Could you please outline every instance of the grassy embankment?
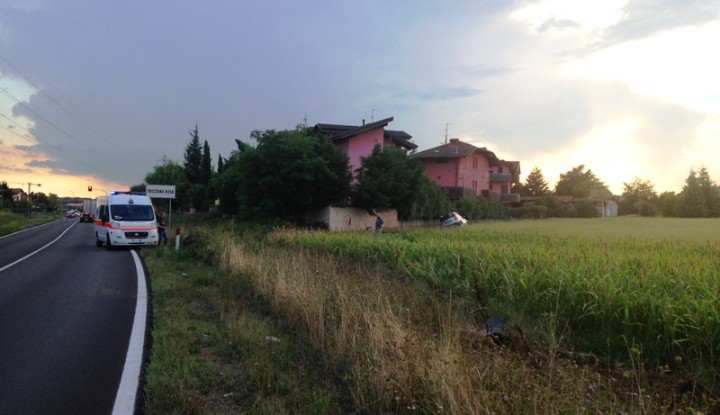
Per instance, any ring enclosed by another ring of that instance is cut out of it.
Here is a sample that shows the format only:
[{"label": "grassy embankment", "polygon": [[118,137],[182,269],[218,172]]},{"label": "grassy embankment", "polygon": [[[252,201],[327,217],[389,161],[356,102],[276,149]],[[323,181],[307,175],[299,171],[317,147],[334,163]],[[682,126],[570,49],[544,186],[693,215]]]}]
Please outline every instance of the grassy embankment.
[{"label": "grassy embankment", "polygon": [[[720,222],[626,219],[598,221],[584,220],[494,223],[460,229],[431,230],[381,235],[362,233],[335,234],[281,231],[253,242],[237,240],[228,229],[191,229],[182,257],[193,254],[214,265],[185,278],[180,272],[200,265],[181,259],[169,250],[145,251],[153,282],[156,329],[153,355],[148,375],[148,412],[345,413],[349,412],[492,413],[666,413],[688,413],[713,406],[717,363],[716,314],[706,292],[717,295],[718,238],[706,231]],[[507,319],[502,337],[493,339],[483,332],[487,315],[501,315]],[[671,234],[676,223],[685,231],[680,236]],[[272,373],[271,380],[255,378],[261,373]]]},{"label": "grassy embankment", "polygon": [[29,219],[26,214],[19,214],[13,213],[8,210],[0,209],[0,236],[7,235],[21,230],[27,227],[36,225],[51,221],[56,219],[56,217],[39,216],[35,216]]}]

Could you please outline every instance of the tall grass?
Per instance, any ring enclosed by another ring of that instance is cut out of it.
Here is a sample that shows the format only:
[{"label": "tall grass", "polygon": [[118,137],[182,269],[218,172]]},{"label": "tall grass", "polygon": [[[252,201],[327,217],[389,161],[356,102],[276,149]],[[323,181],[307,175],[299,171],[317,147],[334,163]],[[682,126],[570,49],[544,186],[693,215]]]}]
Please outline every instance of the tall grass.
[{"label": "tall grass", "polygon": [[[517,225],[475,226],[459,229],[436,229],[378,236],[365,233],[325,233],[298,231],[277,231],[272,240],[280,246],[297,247],[353,259],[381,263],[399,272],[406,278],[426,282],[439,289],[463,297],[471,295],[476,281],[487,296],[491,309],[519,322],[541,325],[544,318],[556,319],[567,347],[617,358],[627,355],[628,347],[641,350],[645,360],[662,363],[682,361],[689,370],[707,381],[715,380],[720,362],[720,309],[717,300],[720,290],[720,245],[718,241],[687,236],[662,238],[660,230],[654,229],[651,237],[625,236],[619,227],[613,237],[607,236],[607,227],[613,223],[605,221],[603,237],[578,236],[551,230],[524,232],[518,230]],[[713,225],[720,236],[720,221],[706,222]],[[629,222],[622,221],[621,226],[626,227]]]},{"label": "tall grass", "polygon": [[[360,233],[337,234],[283,230],[275,232],[259,249],[254,243],[242,242],[228,230],[199,228],[188,232],[188,246],[208,245],[214,253],[202,249],[202,257],[220,267],[218,282],[229,300],[239,295],[237,289],[249,290],[266,302],[271,314],[277,316],[317,350],[328,370],[344,383],[359,413],[585,413],[602,412],[658,413],[677,408],[685,397],[656,392],[653,383],[661,379],[671,382],[678,373],[675,366],[652,366],[648,374],[646,366],[601,366],[622,375],[602,376],[590,365],[577,365],[579,355],[561,350],[573,359],[557,358],[565,336],[579,341],[599,330],[606,334],[604,349],[630,355],[632,361],[645,359],[647,334],[630,336],[639,308],[631,305],[638,297],[613,269],[635,269],[636,292],[644,290],[653,270],[630,258],[618,265],[615,245],[596,241],[535,235],[531,237],[481,229],[456,229],[380,235]],[[475,280],[494,309],[512,311],[517,322],[533,321],[540,325],[556,343],[535,343],[522,326],[509,321],[502,342],[487,336],[479,319],[477,305],[470,297]],[[677,343],[686,358],[701,358],[710,347]],[[233,328],[233,305],[221,312]],[[676,325],[684,337],[692,331],[694,343],[702,334]],[[658,247],[638,251],[639,259]],[[682,267],[676,266],[677,278],[684,278]],[[597,347],[599,338],[587,343]]]},{"label": "tall grass", "polygon": [[44,217],[36,216],[32,218],[28,218],[26,214],[18,214],[5,209],[0,209],[0,236],[4,236],[21,230],[29,226],[36,225],[57,219],[55,217],[42,216]]}]

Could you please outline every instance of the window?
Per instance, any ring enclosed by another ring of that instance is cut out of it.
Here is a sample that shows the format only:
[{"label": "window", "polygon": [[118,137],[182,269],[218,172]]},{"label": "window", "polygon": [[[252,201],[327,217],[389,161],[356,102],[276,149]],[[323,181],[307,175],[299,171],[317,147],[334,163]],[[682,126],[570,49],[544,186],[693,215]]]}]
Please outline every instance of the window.
[{"label": "window", "polygon": [[437,159],[436,160],[437,164],[446,164],[448,163],[448,159],[446,158],[439,158]]},{"label": "window", "polygon": [[138,205],[125,204],[121,205],[111,205],[110,209],[111,211],[113,220],[134,221],[150,221],[154,220],[154,215],[152,206],[148,205]]},{"label": "window", "polygon": [[503,168],[504,167],[500,166],[498,168],[498,173],[503,173]]},{"label": "window", "polygon": [[473,168],[476,169],[479,167],[479,161],[477,157],[474,157],[473,160]]}]

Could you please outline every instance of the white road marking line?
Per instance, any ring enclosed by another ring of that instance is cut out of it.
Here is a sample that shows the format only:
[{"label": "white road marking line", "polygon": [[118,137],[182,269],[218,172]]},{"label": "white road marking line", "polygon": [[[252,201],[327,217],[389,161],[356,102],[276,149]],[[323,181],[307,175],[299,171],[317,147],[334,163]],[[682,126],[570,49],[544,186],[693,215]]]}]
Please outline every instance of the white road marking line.
[{"label": "white road marking line", "polygon": [[0,272],[1,272],[27,259],[40,252],[50,246],[56,242],[66,234],[71,228],[77,224],[77,221],[71,225],[56,238],[44,246],[29,254],[5,266],[0,268]]},{"label": "white road marking line", "polygon": [[113,408],[112,415],[118,415],[133,414],[135,410],[135,405],[139,384],[142,365],[147,313],[147,290],[145,276],[141,260],[134,249],[131,252],[135,262],[137,277],[137,297],[134,321],[124,367],[123,372]]}]

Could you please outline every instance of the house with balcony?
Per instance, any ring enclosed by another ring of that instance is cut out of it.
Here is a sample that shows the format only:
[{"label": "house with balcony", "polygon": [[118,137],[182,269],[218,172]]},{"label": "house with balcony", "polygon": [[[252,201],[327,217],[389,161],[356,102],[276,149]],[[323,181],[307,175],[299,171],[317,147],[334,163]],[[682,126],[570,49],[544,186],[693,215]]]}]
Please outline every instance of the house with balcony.
[{"label": "house with balcony", "polygon": [[[354,175],[355,171],[361,167],[361,158],[371,155],[376,144],[385,149],[389,146],[394,146],[408,152],[417,150],[417,145],[412,142],[412,136],[403,131],[385,129],[394,118],[393,117],[369,123],[363,120],[361,125],[346,125],[319,123],[309,129],[311,133],[327,137],[338,149],[348,156],[350,168]],[[330,230],[356,230],[373,229],[376,217],[361,209],[349,207],[340,207],[328,206],[315,212],[306,212],[306,223],[325,223]],[[395,229],[399,227],[396,210],[379,212],[385,222],[384,229]]]},{"label": "house with balcony", "polygon": [[364,119],[361,125],[344,125],[320,123],[311,128],[312,132],[329,138],[342,152],[348,156],[351,171],[354,172],[361,167],[361,157],[365,157],[371,154],[374,147],[377,144],[384,148],[389,145],[395,146],[409,152],[414,151],[418,146],[412,142],[412,136],[403,131],[385,129],[394,118],[391,117],[366,124]]},{"label": "house with balcony", "polygon": [[445,190],[452,201],[464,198],[483,196],[495,201],[500,201],[508,203],[516,203],[520,201],[520,195],[512,192],[512,188],[515,183],[519,183],[520,169],[520,161],[507,161],[499,159],[493,152],[484,147],[477,147],[454,138],[445,144],[416,153],[412,156],[422,162],[427,176]]},{"label": "house with balcony", "polygon": [[519,202],[519,195],[515,196],[508,196],[511,195],[516,195],[512,191],[513,185],[520,182],[520,161],[509,161],[499,160],[498,164],[490,167],[490,191],[499,194],[501,198],[501,200],[515,203]]}]

